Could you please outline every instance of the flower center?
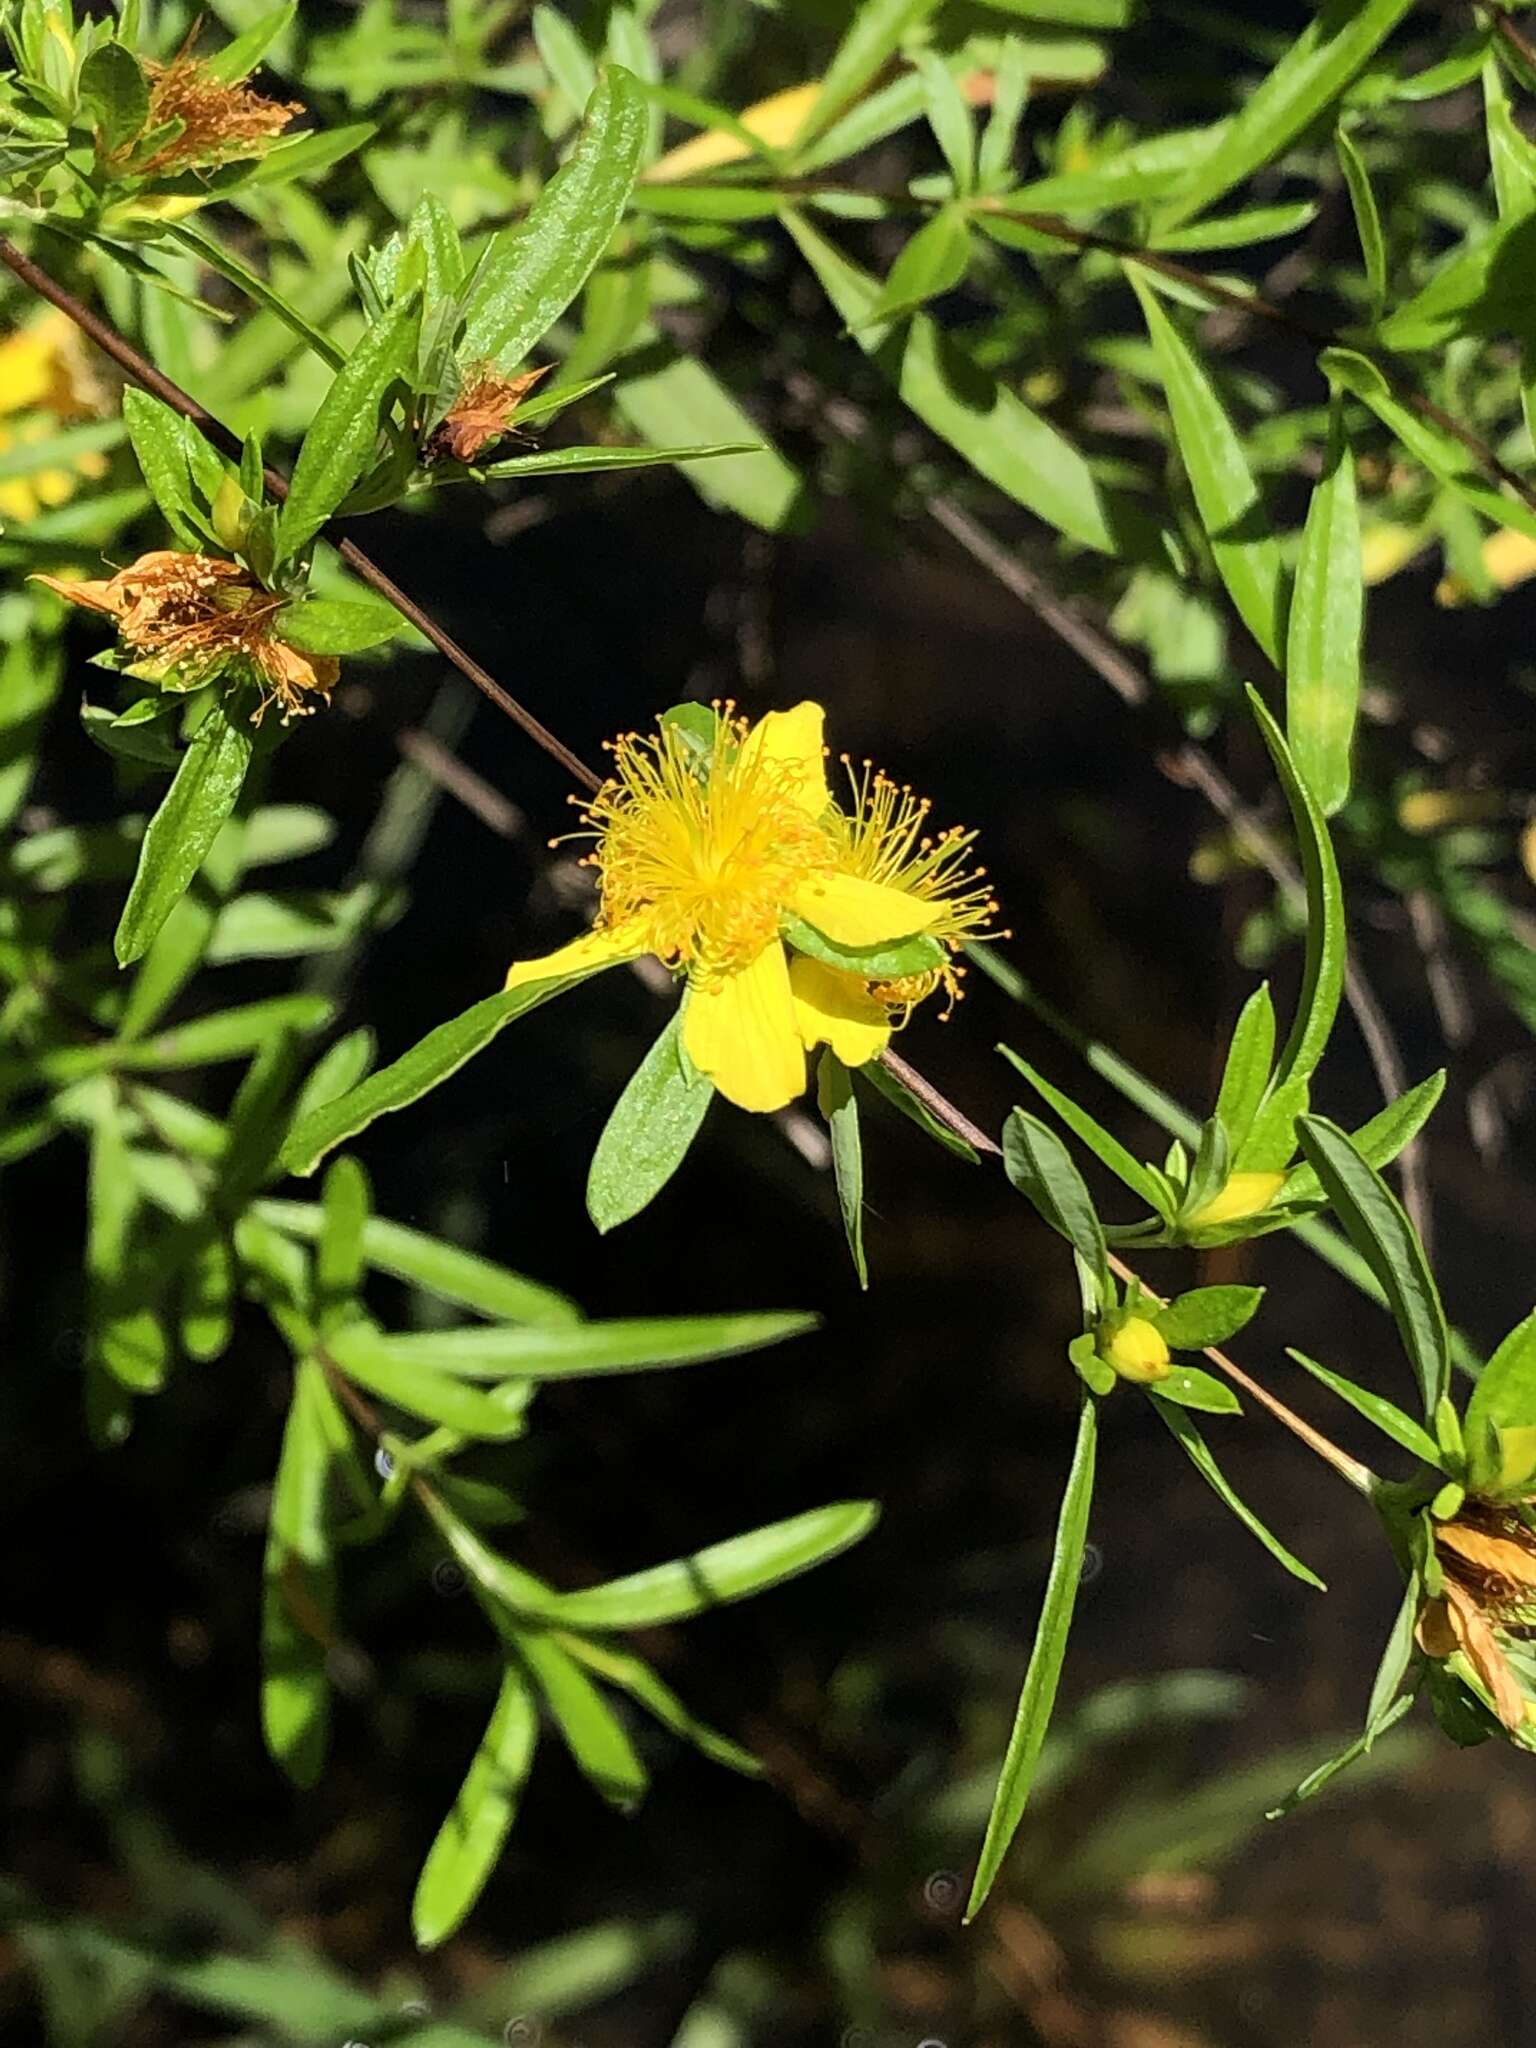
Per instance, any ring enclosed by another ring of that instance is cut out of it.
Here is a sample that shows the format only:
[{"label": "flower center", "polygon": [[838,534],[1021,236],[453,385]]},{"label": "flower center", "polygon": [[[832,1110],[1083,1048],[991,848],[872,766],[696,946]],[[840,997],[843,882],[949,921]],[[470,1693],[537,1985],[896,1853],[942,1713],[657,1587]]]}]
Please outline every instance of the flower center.
[{"label": "flower center", "polygon": [[797,800],[790,771],[744,744],[746,724],[720,718],[712,747],[705,748],[679,727],[665,723],[656,736],[624,735],[611,745],[615,769],[584,811],[597,844],[587,860],[601,875],[603,924],[613,927],[637,918],[645,924],[648,947],[671,965],[714,976],[745,966],[776,936],[782,909],[802,881],[831,867],[835,849],[826,831]]}]

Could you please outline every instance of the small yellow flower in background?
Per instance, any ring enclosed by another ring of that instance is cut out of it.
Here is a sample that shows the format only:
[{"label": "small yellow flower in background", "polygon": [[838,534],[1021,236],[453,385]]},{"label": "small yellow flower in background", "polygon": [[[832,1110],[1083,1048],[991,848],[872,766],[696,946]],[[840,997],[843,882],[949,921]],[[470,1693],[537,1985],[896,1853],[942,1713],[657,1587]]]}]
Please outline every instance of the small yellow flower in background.
[{"label": "small yellow flower in background", "polygon": [[1516,1509],[1468,1499],[1456,1517],[1435,1528],[1435,1548],[1443,1575],[1443,1592],[1424,1601],[1416,1627],[1420,1646],[1431,1659],[1443,1660],[1460,1654],[1480,1684],[1501,1724],[1512,1733],[1528,1735],[1534,1716],[1523,1684],[1507,1653],[1512,1645],[1526,1646],[1536,1618],[1536,1536]]},{"label": "small yellow flower in background", "polygon": [[[969,864],[973,833],[926,833],[929,804],[867,767],[849,771],[849,803],[836,803],[827,781],[822,707],[809,701],[751,723],[717,712],[711,743],[669,720],[653,735],[626,734],[612,745],[613,773],[583,810],[595,847],[585,858],[600,880],[600,909],[592,931],[545,958],[516,963],[507,976],[507,989],[653,954],[688,980],[681,1037],[690,1061],[739,1107],[764,1112],[783,1108],[807,1086],[806,1051],[826,1044],[851,1068],[875,1059],[915,1006],[942,988],[955,1000],[961,970],[952,958],[966,938],[984,934],[997,908],[980,869]],[[915,970],[897,951],[916,951]]]},{"label": "small yellow flower in background", "polygon": [[[237,159],[264,154],[267,147],[303,108],[297,104],[272,101],[244,82],[225,82],[206,61],[190,54],[196,29],[170,63],[144,62],[149,82],[148,114],[143,131],[114,152],[113,162],[139,176],[165,176],[191,170],[210,170]],[[156,130],[173,122],[181,125],[147,156],[136,160],[134,152]]]},{"label": "small yellow flower in background", "polygon": [[1187,1228],[1198,1228],[1240,1221],[1262,1213],[1271,1204],[1286,1179],[1285,1173],[1248,1171],[1231,1174],[1216,1195],[1185,1221]]},{"label": "small yellow flower in background", "polygon": [[333,656],[307,655],[276,637],[277,616],[288,600],[257,585],[238,564],[217,558],[160,550],[148,553],[107,580],[67,580],[44,575],[31,577],[67,602],[112,617],[123,645],[135,658],[130,673],[177,690],[196,689],[238,663],[265,693],[252,722],[258,723],[271,703],[279,704],[284,722],[316,709],[309,696],[327,697],[339,676],[339,663]]},{"label": "small yellow flower in background", "polygon": [[[91,365],[87,347],[73,323],[61,313],[50,311],[0,340],[0,440],[0,451],[52,437],[62,426],[105,410],[105,388]],[[0,519],[24,523],[35,518],[42,509],[63,504],[73,495],[81,479],[100,476],[107,468],[106,458],[98,452],[78,456],[70,467],[48,466],[34,474],[0,480]]]}]

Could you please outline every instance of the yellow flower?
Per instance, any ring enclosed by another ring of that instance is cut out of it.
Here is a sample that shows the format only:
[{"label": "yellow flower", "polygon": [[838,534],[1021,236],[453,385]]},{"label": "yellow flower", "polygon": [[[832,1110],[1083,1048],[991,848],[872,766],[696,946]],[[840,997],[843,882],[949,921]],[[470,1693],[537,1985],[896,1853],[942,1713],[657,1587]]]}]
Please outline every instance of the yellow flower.
[{"label": "yellow flower", "polygon": [[1259,1214],[1270,1205],[1286,1178],[1285,1173],[1248,1171],[1231,1174],[1218,1193],[1187,1219],[1187,1228],[1205,1227],[1240,1221]]},{"label": "yellow flower", "polygon": [[196,688],[238,663],[266,692],[252,722],[259,722],[270,703],[280,704],[284,721],[315,710],[307,695],[327,696],[339,676],[339,664],[333,656],[308,656],[276,637],[278,615],[287,600],[257,585],[238,564],[217,558],[160,550],[148,553],[107,580],[67,580],[39,574],[31,577],[69,603],[113,617],[123,645],[136,657],[131,673],[176,689]]},{"label": "yellow flower", "polygon": [[[59,426],[103,410],[104,394],[78,330],[62,313],[51,311],[0,340],[0,418],[15,424],[0,425],[0,451],[53,437]],[[49,466],[32,474],[0,480],[0,519],[24,523],[35,518],[41,509],[65,503],[77,488],[79,478],[100,476],[108,466],[100,452],[77,457],[72,467]]]},{"label": "yellow flower", "polygon": [[[924,834],[928,805],[867,768],[850,774],[850,807],[840,808],[827,786],[822,707],[804,702],[751,725],[724,710],[708,743],[669,720],[655,735],[625,735],[612,745],[613,773],[584,809],[601,896],[595,928],[550,956],[513,965],[507,989],[652,954],[687,979],[682,1040],[691,1062],[730,1100],[748,1110],[777,1111],[805,1089],[807,1050],[826,1044],[850,1067],[875,1059],[914,1006],[941,987],[956,997],[959,971],[952,958],[965,938],[983,931],[996,907],[977,870],[967,867],[971,833]],[[915,974],[893,949],[927,937]],[[815,954],[843,953],[842,963]]]}]

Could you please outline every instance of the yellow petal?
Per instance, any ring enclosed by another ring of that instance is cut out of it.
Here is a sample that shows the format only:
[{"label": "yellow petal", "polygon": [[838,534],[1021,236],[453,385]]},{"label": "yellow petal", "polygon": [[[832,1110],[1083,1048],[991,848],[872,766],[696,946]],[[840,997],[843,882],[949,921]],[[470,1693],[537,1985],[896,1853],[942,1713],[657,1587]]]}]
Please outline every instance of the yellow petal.
[{"label": "yellow petal", "polygon": [[56,347],[46,332],[39,326],[15,332],[0,343],[0,414],[9,414],[40,405],[49,395],[52,388]]},{"label": "yellow petal", "polygon": [[549,955],[516,963],[509,970],[503,986],[508,991],[539,981],[595,971],[641,955],[648,950],[638,926],[632,925],[593,929]]},{"label": "yellow petal", "polygon": [[[739,117],[741,127],[771,147],[784,147],[795,138],[821,91],[820,79],[780,91],[748,108]],[[667,182],[748,158],[751,153],[747,144],[735,135],[723,130],[706,130],[675,147],[644,172],[642,182]]]},{"label": "yellow petal", "polygon": [[891,1018],[885,1007],[873,998],[857,976],[800,954],[791,959],[790,974],[797,1024],[802,1041],[809,1049],[825,1043],[850,1068],[861,1067],[883,1051],[891,1035]]},{"label": "yellow petal", "polygon": [[836,945],[858,948],[887,944],[925,931],[943,916],[943,905],[916,897],[889,885],[846,874],[815,878],[801,885],[790,904],[794,912]]},{"label": "yellow petal", "polygon": [[782,945],[775,939],[747,966],[711,982],[701,982],[690,990],[683,1020],[683,1042],[691,1060],[729,1100],[748,1111],[769,1112],[783,1108],[803,1091],[806,1083],[805,1057],[797,1027],[788,968]]},{"label": "yellow petal", "polygon": [[829,800],[824,754],[824,711],[820,705],[807,699],[786,712],[768,712],[749,732],[742,746],[743,761],[763,760],[781,765],[797,799],[812,817],[820,817]]}]

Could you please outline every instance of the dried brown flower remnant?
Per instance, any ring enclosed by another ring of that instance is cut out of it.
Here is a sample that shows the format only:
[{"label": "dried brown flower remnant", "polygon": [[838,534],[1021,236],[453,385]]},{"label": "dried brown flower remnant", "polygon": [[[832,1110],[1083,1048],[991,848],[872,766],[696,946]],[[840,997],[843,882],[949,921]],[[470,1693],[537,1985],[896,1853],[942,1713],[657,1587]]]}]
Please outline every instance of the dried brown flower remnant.
[{"label": "dried brown flower remnant", "polygon": [[205,60],[193,57],[187,44],[168,65],[149,61],[144,65],[150,81],[149,110],[143,133],[117,154],[130,158],[142,141],[167,124],[180,123],[180,129],[132,166],[135,175],[162,175],[195,169],[211,169],[240,158],[261,155],[265,144],[279,134],[302,109],[301,105],[270,100],[244,82],[226,83]]},{"label": "dried brown flower remnant", "polygon": [[153,681],[174,680],[173,687],[195,688],[240,662],[265,691],[254,720],[259,723],[270,703],[278,703],[284,722],[317,708],[309,697],[327,697],[340,673],[335,657],[305,654],[276,637],[274,627],[286,600],[254,583],[238,564],[217,558],[160,550],[145,555],[109,579],[69,581],[43,575],[33,577],[66,601],[114,618],[122,644],[135,656],[134,673]]},{"label": "dried brown flower remnant", "polygon": [[1442,1594],[1425,1602],[1418,1621],[1418,1641],[1427,1655],[1440,1660],[1460,1651],[1486,1690],[1501,1723],[1512,1732],[1524,1732],[1530,1719],[1524,1690],[1505,1653],[1504,1643],[1536,1633],[1536,1535],[1517,1510],[1473,1499],[1466,1502],[1458,1515],[1436,1528],[1436,1550],[1445,1580]]},{"label": "dried brown flower remnant", "polygon": [[453,405],[431,435],[426,452],[428,460],[449,458],[466,463],[473,462],[486,446],[514,431],[515,410],[532,387],[547,373],[548,365],[508,378],[487,362],[469,367]]}]

